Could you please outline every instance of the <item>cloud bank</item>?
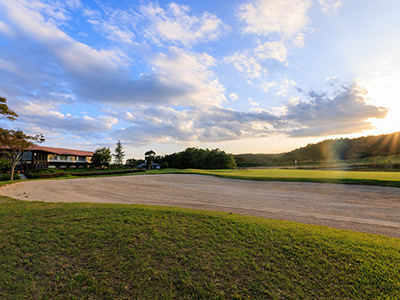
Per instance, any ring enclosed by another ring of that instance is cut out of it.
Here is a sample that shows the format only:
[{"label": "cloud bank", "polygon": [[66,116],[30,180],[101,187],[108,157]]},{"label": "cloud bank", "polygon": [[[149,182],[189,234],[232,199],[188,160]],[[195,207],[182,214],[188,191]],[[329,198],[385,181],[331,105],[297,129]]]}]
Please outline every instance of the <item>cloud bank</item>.
[{"label": "cloud bank", "polygon": [[264,109],[256,108],[251,111],[235,111],[231,109],[219,108],[200,109],[179,111],[171,108],[148,108],[129,112],[126,119],[131,125],[123,130],[118,130],[117,135],[122,139],[126,139],[130,136],[134,143],[147,144],[154,140],[161,143],[166,142],[186,143],[191,141],[210,142],[230,140],[235,140],[252,137],[265,137],[282,133],[292,137],[300,137],[325,136],[335,134],[348,134],[371,128],[371,123],[367,119],[376,118],[385,118],[388,109],[367,104],[368,99],[366,91],[355,84],[353,84],[337,92],[335,97],[330,98],[312,91],[302,99],[293,99],[278,109],[279,113],[274,113]]}]

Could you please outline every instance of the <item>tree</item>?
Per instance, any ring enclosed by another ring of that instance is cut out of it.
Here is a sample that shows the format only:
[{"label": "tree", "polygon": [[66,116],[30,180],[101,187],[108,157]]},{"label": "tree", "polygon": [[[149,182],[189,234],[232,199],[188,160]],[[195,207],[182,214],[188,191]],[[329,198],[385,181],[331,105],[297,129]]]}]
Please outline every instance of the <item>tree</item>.
[{"label": "tree", "polygon": [[118,140],[117,145],[114,151],[116,152],[113,154],[115,162],[118,166],[121,166],[123,162],[123,157],[124,159],[125,154],[123,150],[122,144],[121,144],[120,140]]},{"label": "tree", "polygon": [[2,97],[0,97],[0,114],[4,116],[8,119],[12,121],[14,121],[18,116],[14,111],[10,110],[6,102],[7,102],[6,98]]},{"label": "tree", "polygon": [[211,169],[231,169],[237,167],[235,160],[232,154],[228,154],[223,151],[219,149],[210,150],[208,149],[200,149],[192,147],[191,148],[187,148],[183,151],[164,156],[161,161],[167,163],[168,167],[185,169],[183,168]]},{"label": "tree", "polygon": [[[41,134],[33,136],[25,134],[22,130],[9,130],[0,128],[0,144],[3,149],[8,152],[2,157],[1,165],[7,165],[7,162],[4,160],[8,160],[8,164],[10,167],[10,178],[13,182],[15,169],[18,164],[22,159],[24,151],[25,151],[32,147],[36,143],[40,143],[44,141],[44,137]],[[7,104],[7,99],[3,97],[0,97],[0,115],[1,115],[9,120],[14,121],[18,116],[15,112],[10,109]]]},{"label": "tree", "polygon": [[95,167],[99,167],[108,166],[111,160],[111,153],[110,149],[106,147],[102,147],[95,150],[95,151],[92,158],[92,162]]},{"label": "tree", "polygon": [[145,152],[145,158],[147,166],[147,169],[150,170],[151,168],[152,162],[153,164],[154,158],[156,153],[152,150]]},{"label": "tree", "polygon": [[127,159],[125,165],[128,167],[132,168],[137,167],[135,166],[139,163],[138,162],[136,159],[132,158],[131,159]]},{"label": "tree", "polygon": [[41,134],[33,136],[25,134],[22,130],[8,130],[0,128],[0,144],[10,155],[11,164],[10,173],[10,177],[11,181],[13,181],[15,169],[17,165],[21,160],[23,156],[23,152],[34,146],[34,143],[39,143],[44,142],[45,138]]},{"label": "tree", "polygon": [[1,173],[9,171],[11,168],[11,157],[10,153],[2,151],[4,152],[0,154],[0,171]]}]

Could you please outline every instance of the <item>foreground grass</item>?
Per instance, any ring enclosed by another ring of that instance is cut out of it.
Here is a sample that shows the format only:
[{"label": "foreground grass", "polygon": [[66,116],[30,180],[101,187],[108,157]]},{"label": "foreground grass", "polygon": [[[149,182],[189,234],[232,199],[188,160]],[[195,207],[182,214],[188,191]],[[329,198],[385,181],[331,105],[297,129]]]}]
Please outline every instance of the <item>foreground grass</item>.
[{"label": "foreground grass", "polygon": [[224,213],[197,211],[185,209],[106,204],[64,204],[18,201],[3,197],[0,200],[0,299],[225,299],[398,299],[400,295],[400,239],[377,236],[288,222],[241,216]]},{"label": "foreground grass", "polygon": [[180,169],[166,169],[159,171],[148,171],[144,174],[177,173],[186,173],[207,175],[211,175],[226,178],[253,180],[266,181],[289,181],[331,183],[353,184],[385,186],[400,187],[400,172],[382,172],[360,171],[347,171],[325,170],[309,170],[287,169],[234,169],[212,170],[190,169],[178,170]]}]

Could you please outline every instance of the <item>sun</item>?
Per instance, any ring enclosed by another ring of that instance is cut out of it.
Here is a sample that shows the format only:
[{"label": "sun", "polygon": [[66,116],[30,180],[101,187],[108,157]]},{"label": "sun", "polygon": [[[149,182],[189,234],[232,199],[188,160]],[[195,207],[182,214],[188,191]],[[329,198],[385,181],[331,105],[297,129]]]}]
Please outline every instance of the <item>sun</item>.
[{"label": "sun", "polygon": [[388,112],[385,118],[381,119],[371,119],[369,120],[374,127],[374,129],[368,131],[369,134],[382,134],[400,131],[400,72],[394,70],[388,74],[384,75],[378,73],[373,75],[370,79],[359,80],[359,85],[365,88],[368,93],[368,104],[372,104],[376,106],[388,109]]}]

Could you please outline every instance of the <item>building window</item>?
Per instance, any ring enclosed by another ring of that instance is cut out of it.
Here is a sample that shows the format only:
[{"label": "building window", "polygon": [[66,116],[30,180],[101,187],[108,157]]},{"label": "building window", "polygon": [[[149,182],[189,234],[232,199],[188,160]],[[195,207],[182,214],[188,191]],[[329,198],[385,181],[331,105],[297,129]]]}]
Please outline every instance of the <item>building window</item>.
[{"label": "building window", "polygon": [[79,157],[78,161],[82,161],[80,162],[85,161],[86,161],[86,157],[84,156],[79,156]]},{"label": "building window", "polygon": [[68,161],[68,156],[66,155],[60,155],[60,160],[66,161],[67,159]]},{"label": "building window", "polygon": [[57,160],[57,155],[53,154],[49,154],[48,157],[49,160]]},{"label": "building window", "polygon": [[23,152],[23,156],[22,160],[32,160],[32,152]]}]

